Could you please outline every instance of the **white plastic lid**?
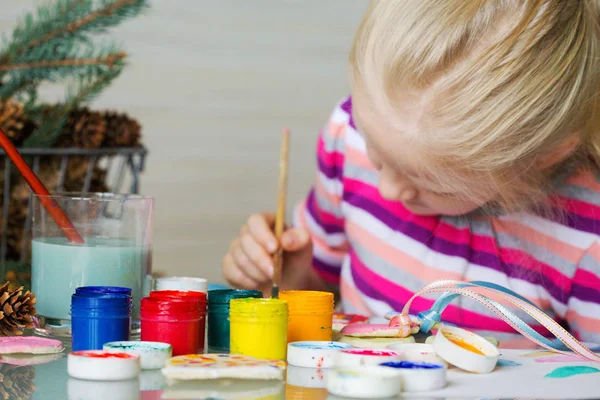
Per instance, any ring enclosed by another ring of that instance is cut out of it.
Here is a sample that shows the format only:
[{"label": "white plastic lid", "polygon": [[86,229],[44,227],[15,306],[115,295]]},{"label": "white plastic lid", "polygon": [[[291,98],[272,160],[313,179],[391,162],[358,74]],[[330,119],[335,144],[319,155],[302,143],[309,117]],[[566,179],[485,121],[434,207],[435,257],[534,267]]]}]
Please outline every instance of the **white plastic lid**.
[{"label": "white plastic lid", "polygon": [[475,373],[489,373],[495,368],[500,354],[498,348],[482,337],[476,334],[461,328],[441,325],[435,337],[433,344],[436,354],[449,363],[463,370]]}]

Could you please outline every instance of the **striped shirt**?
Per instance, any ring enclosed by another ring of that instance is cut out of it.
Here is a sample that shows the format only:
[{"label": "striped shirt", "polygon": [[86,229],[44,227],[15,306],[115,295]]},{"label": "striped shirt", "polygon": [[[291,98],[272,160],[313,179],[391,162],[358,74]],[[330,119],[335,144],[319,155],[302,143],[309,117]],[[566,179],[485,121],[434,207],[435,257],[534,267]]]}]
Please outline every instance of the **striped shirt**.
[{"label": "striped shirt", "polygon": [[[399,311],[414,293],[429,282],[442,279],[490,281],[508,288],[528,298],[556,320],[567,325],[573,334],[581,340],[600,344],[600,178],[590,170],[576,173],[564,180],[551,196],[563,213],[560,219],[543,217],[529,213],[466,217],[413,215],[399,202],[383,199],[377,189],[378,173],[367,157],[365,141],[352,122],[350,97],[336,106],[328,122],[319,134],[317,149],[318,170],[315,184],[304,201],[295,210],[295,223],[308,229],[313,237],[313,266],[325,282],[339,286],[344,312],[380,317],[391,311]],[[516,331],[485,307],[470,299],[459,297],[448,306],[442,315],[441,320],[499,338],[503,347],[523,347],[523,340]],[[411,314],[429,309],[438,295],[421,296],[412,303]],[[550,335],[546,330],[527,315],[510,307],[520,317],[544,335]]]}]

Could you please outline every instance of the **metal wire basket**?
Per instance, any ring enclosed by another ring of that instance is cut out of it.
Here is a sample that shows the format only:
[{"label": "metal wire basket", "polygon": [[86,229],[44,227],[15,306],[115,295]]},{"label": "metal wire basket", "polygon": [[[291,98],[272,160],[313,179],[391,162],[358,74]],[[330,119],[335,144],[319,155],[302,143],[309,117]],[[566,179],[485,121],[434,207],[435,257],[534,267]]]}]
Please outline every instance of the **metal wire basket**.
[{"label": "metal wire basket", "polygon": [[[89,192],[94,168],[101,163],[106,172],[106,185],[111,193],[118,193],[139,194],[140,184],[140,176],[144,169],[147,151],[144,146],[129,148],[109,148],[93,149],[65,148],[33,149],[27,148],[19,150],[22,155],[30,164],[33,171],[38,174],[42,157],[58,157],[60,161],[57,192],[62,191],[71,157],[86,158],[88,162],[86,174],[80,192],[85,193]],[[15,169],[12,162],[0,148],[0,161],[4,167],[3,195],[1,208],[2,216],[0,227],[0,281],[4,278],[10,266],[10,270],[16,270],[23,273],[18,282],[29,287],[28,277],[30,269],[29,252],[31,221],[31,209],[30,198],[27,202],[27,213],[25,218],[22,242],[19,245],[21,249],[19,259],[7,259],[7,230],[11,197],[11,179],[14,175]],[[128,189],[121,189],[126,183],[130,183]]]}]

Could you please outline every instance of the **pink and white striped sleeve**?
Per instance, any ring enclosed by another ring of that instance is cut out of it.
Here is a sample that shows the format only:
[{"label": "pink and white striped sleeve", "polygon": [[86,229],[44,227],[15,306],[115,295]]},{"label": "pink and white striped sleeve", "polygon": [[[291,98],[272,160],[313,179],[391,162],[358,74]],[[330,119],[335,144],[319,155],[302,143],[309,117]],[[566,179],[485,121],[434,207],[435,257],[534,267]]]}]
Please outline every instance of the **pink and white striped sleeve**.
[{"label": "pink and white striped sleeve", "polygon": [[566,319],[572,332],[579,340],[596,343],[600,343],[600,242],[597,241],[590,247],[580,261],[578,266],[572,279],[570,295],[568,301]]},{"label": "pink and white striped sleeve", "polygon": [[301,226],[307,229],[311,234],[313,242],[313,267],[328,284],[339,285],[342,264],[347,252],[347,241],[344,224],[344,217],[341,206],[343,199],[344,133],[351,115],[343,108],[349,99],[344,103],[338,105],[331,115],[328,123],[319,133],[317,144],[317,169],[316,180],[307,197],[296,207],[294,220],[296,226]]}]

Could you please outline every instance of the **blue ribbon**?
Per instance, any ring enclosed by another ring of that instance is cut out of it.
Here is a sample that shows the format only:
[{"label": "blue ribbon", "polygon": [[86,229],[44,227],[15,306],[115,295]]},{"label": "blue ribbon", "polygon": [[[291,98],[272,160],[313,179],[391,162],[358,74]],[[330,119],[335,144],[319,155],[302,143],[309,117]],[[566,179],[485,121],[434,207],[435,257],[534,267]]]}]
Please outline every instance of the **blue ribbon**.
[{"label": "blue ribbon", "polygon": [[[417,315],[421,321],[420,328],[420,332],[428,333],[433,327],[437,323],[441,321],[441,315],[443,311],[459,294],[447,292],[442,294],[434,303],[430,309],[419,313]],[[524,331],[539,341],[556,350],[569,350],[567,346],[559,339],[552,340],[545,337],[537,332],[512,312],[497,302],[487,298],[489,302],[503,314],[508,319]],[[483,287],[502,292],[518,298],[539,309],[536,305],[527,299],[509,289],[491,282],[481,281],[472,281],[472,282],[456,284],[458,288]],[[593,348],[592,351],[597,351]]]},{"label": "blue ribbon", "polygon": [[[561,351],[572,351],[559,338],[550,339],[543,336],[537,332],[515,314],[499,303],[484,296],[487,300],[509,320],[516,325],[522,330],[546,345],[553,349]],[[441,322],[441,315],[444,310],[455,298],[460,296],[460,294],[445,292],[434,303],[430,309],[416,314],[420,322],[420,332],[425,334],[429,333],[435,324]],[[526,298],[511,290],[495,283],[484,281],[473,281],[471,282],[460,283],[455,286],[459,288],[482,287],[499,291],[517,298],[542,311],[538,306]],[[588,348],[594,352],[600,352],[600,346],[597,346]],[[386,317],[390,318],[401,313],[388,313]]]}]

